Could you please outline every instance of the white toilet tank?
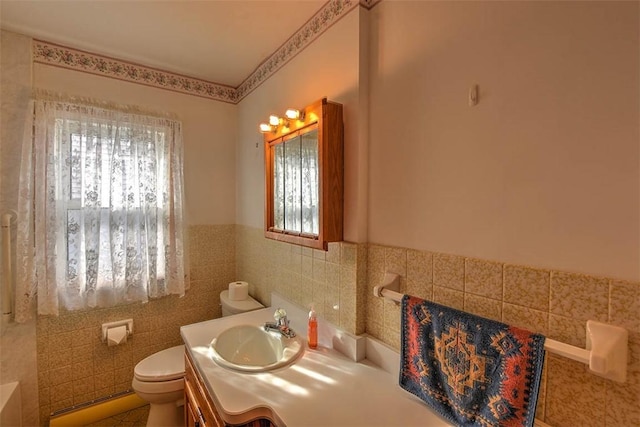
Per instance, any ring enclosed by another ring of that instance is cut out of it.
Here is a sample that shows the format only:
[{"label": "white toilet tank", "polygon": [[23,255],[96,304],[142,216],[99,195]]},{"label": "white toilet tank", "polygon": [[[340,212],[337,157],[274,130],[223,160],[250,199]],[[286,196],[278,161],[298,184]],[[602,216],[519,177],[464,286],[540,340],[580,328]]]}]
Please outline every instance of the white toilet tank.
[{"label": "white toilet tank", "polygon": [[264,308],[264,306],[250,296],[243,300],[236,301],[229,299],[229,290],[225,290],[220,293],[220,298],[222,309],[222,313],[223,317],[227,316],[251,311],[259,309]]}]

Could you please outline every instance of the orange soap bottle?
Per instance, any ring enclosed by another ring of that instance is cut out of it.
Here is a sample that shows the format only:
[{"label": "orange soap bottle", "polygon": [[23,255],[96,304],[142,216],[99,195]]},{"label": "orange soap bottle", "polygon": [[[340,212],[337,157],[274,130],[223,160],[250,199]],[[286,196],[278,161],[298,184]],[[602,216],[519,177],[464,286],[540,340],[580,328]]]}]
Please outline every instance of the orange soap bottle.
[{"label": "orange soap bottle", "polygon": [[308,344],[309,348],[313,349],[317,348],[317,319],[316,314],[313,307],[309,313],[308,328]]}]

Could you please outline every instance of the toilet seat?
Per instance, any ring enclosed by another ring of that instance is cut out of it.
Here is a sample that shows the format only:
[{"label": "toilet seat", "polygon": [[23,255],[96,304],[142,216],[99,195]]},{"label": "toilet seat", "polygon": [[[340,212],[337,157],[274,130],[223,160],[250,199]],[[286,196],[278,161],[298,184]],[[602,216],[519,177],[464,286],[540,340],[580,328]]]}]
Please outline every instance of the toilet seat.
[{"label": "toilet seat", "polygon": [[132,387],[136,393],[153,394],[164,394],[184,390],[184,378],[166,381],[157,381],[153,382],[141,381],[134,377],[132,383]]},{"label": "toilet seat", "polygon": [[166,383],[175,380],[183,381],[185,370],[184,356],[185,352],[184,345],[179,345],[161,351],[151,355],[139,362],[134,369],[134,381],[149,383],[157,382]]}]

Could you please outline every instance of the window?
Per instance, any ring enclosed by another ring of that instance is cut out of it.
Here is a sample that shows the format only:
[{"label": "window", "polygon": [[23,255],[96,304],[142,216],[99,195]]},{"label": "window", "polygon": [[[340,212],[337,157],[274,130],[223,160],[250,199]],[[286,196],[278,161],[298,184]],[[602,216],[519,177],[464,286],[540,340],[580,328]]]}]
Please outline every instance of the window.
[{"label": "window", "polygon": [[[33,197],[33,211],[21,199],[20,206],[35,224],[32,237],[34,247],[32,276],[37,284],[39,314],[57,314],[59,303],[69,310],[89,307],[108,306],[172,294],[184,294],[185,276],[183,261],[182,205],[182,147],[180,123],[169,119],[127,113],[92,106],[50,101],[34,101],[34,134],[25,143],[25,150],[30,151],[34,162],[31,168],[24,164],[21,180],[21,198]],[[32,298],[36,288],[27,293]]]}]

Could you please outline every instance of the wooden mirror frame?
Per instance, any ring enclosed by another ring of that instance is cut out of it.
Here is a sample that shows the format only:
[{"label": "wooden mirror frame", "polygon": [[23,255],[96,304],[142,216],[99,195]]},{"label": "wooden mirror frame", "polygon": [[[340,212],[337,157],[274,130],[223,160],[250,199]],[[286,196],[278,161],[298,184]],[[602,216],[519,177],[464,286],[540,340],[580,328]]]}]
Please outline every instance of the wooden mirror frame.
[{"label": "wooden mirror frame", "polygon": [[[341,104],[330,102],[324,98],[306,107],[303,111],[304,115],[302,120],[290,119],[287,127],[283,124],[277,127],[274,132],[264,133],[265,151],[265,237],[267,238],[317,249],[328,250],[328,242],[343,241],[344,169],[344,153],[343,109]],[[287,136],[316,125],[318,130],[318,155],[319,207],[318,212],[319,232],[318,236],[308,235],[286,230],[275,230],[274,225],[274,148],[285,140]]]}]

